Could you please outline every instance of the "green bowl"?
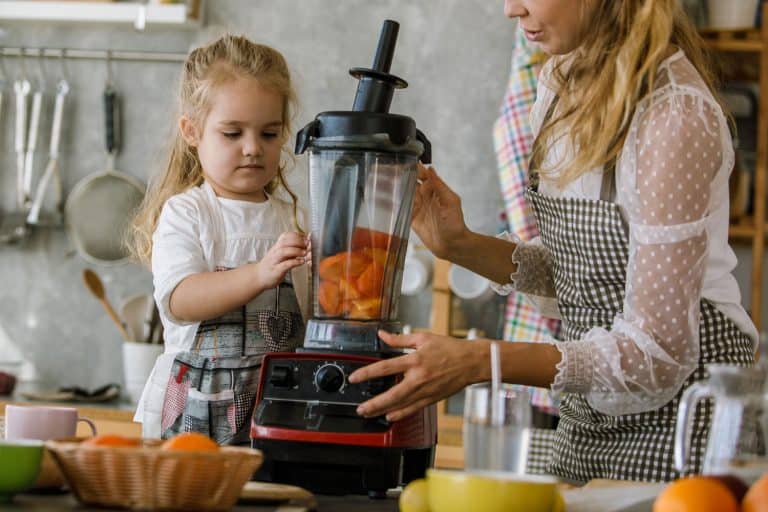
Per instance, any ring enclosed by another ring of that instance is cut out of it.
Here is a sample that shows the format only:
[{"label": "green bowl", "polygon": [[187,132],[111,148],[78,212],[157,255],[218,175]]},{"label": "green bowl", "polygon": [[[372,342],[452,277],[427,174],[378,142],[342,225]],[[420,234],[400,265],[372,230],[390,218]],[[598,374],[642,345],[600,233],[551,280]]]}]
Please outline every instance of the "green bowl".
[{"label": "green bowl", "polygon": [[0,440],[0,503],[10,501],[13,494],[20,492],[30,487],[35,481],[40,470],[44,446],[43,441],[29,440],[14,440],[10,441]]}]

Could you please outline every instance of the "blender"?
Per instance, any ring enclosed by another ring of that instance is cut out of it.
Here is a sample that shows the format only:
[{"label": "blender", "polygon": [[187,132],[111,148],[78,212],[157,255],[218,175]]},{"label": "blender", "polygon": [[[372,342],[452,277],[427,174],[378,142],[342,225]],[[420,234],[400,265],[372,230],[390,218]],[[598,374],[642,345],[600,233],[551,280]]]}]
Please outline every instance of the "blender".
[{"label": "blender", "polygon": [[417,162],[430,163],[430,143],[410,117],[388,113],[395,89],[407,88],[407,82],[389,73],[400,25],[388,19],[383,24],[372,68],[352,68],[349,73],[359,80],[352,111],[323,111],[297,134],[296,154],[309,153],[310,214],[313,270],[312,297],[313,316],[307,323],[304,346],[293,353],[270,353],[264,356],[251,430],[252,446],[265,452],[265,461],[255,478],[262,480],[293,484],[324,494],[366,494],[381,498],[387,490],[422,476],[433,463],[437,432],[435,407],[430,406],[400,421],[388,422],[384,417],[364,418],[357,415],[356,406],[396,384],[396,376],[353,385],[347,379],[356,368],[403,353],[389,347],[378,338],[378,329],[398,334],[402,328],[397,319],[404,260],[409,236],[413,198],[417,180]]}]

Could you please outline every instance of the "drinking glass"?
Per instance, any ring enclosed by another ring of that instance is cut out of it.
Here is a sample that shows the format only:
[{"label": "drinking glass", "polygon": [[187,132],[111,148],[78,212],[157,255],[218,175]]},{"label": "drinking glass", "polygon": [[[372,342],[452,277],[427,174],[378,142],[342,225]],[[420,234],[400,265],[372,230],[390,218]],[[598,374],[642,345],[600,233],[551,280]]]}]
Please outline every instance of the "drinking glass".
[{"label": "drinking glass", "polygon": [[[525,473],[528,453],[531,423],[531,413],[529,393],[512,385],[502,384],[494,395],[490,382],[468,386],[465,395],[463,434],[465,469],[496,470],[521,474]],[[493,404],[497,407],[497,413],[493,414]]]}]

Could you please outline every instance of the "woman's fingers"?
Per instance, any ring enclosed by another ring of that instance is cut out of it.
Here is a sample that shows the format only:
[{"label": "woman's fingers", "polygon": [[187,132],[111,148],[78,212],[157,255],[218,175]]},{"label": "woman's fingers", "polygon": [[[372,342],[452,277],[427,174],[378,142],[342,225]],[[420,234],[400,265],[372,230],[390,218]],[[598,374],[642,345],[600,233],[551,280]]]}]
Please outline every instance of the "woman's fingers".
[{"label": "woman's fingers", "polygon": [[390,333],[383,330],[379,330],[378,333],[379,338],[389,346],[395,348],[417,348],[423,341],[423,335],[419,334],[401,335]]},{"label": "woman's fingers", "polygon": [[405,407],[388,411],[386,414],[386,419],[391,422],[399,421],[417,412],[433,403],[428,397],[417,401]]},{"label": "woman's fingers", "polygon": [[394,386],[385,392],[380,394],[358,406],[357,413],[364,417],[373,417],[382,415],[401,407],[409,401],[413,394],[412,387],[404,380]]},{"label": "woman's fingers", "polygon": [[348,378],[349,382],[354,384],[376,378],[404,373],[409,366],[408,361],[409,355],[405,355],[379,361],[360,368],[351,374]]}]

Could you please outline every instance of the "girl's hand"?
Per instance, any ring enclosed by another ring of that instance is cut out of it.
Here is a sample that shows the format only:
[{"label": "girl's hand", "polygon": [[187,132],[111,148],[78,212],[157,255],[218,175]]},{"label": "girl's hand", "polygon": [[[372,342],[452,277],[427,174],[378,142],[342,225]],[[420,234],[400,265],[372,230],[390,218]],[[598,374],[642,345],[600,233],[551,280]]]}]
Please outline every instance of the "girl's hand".
[{"label": "girl's hand", "polygon": [[265,289],[273,288],[279,285],[289,271],[309,261],[309,237],[296,232],[287,232],[280,235],[276,243],[256,265],[256,278],[259,286]]},{"label": "girl's hand", "polygon": [[451,246],[468,232],[463,216],[460,197],[440,179],[433,167],[427,168],[418,162],[418,177],[419,183],[416,188],[414,200],[412,227],[422,241],[437,257],[444,258],[451,253]]},{"label": "girl's hand", "polygon": [[404,348],[416,348],[414,352],[401,356],[376,362],[355,371],[348,378],[352,384],[380,377],[399,374],[403,375],[402,380],[385,392],[360,405],[357,410],[359,414],[365,417],[373,417],[385,414],[388,421],[400,420],[437,401],[452,395],[472,382],[478,366],[488,359],[484,355],[483,345],[476,342],[425,333],[406,335],[395,335],[379,330],[379,337],[391,347]]}]

